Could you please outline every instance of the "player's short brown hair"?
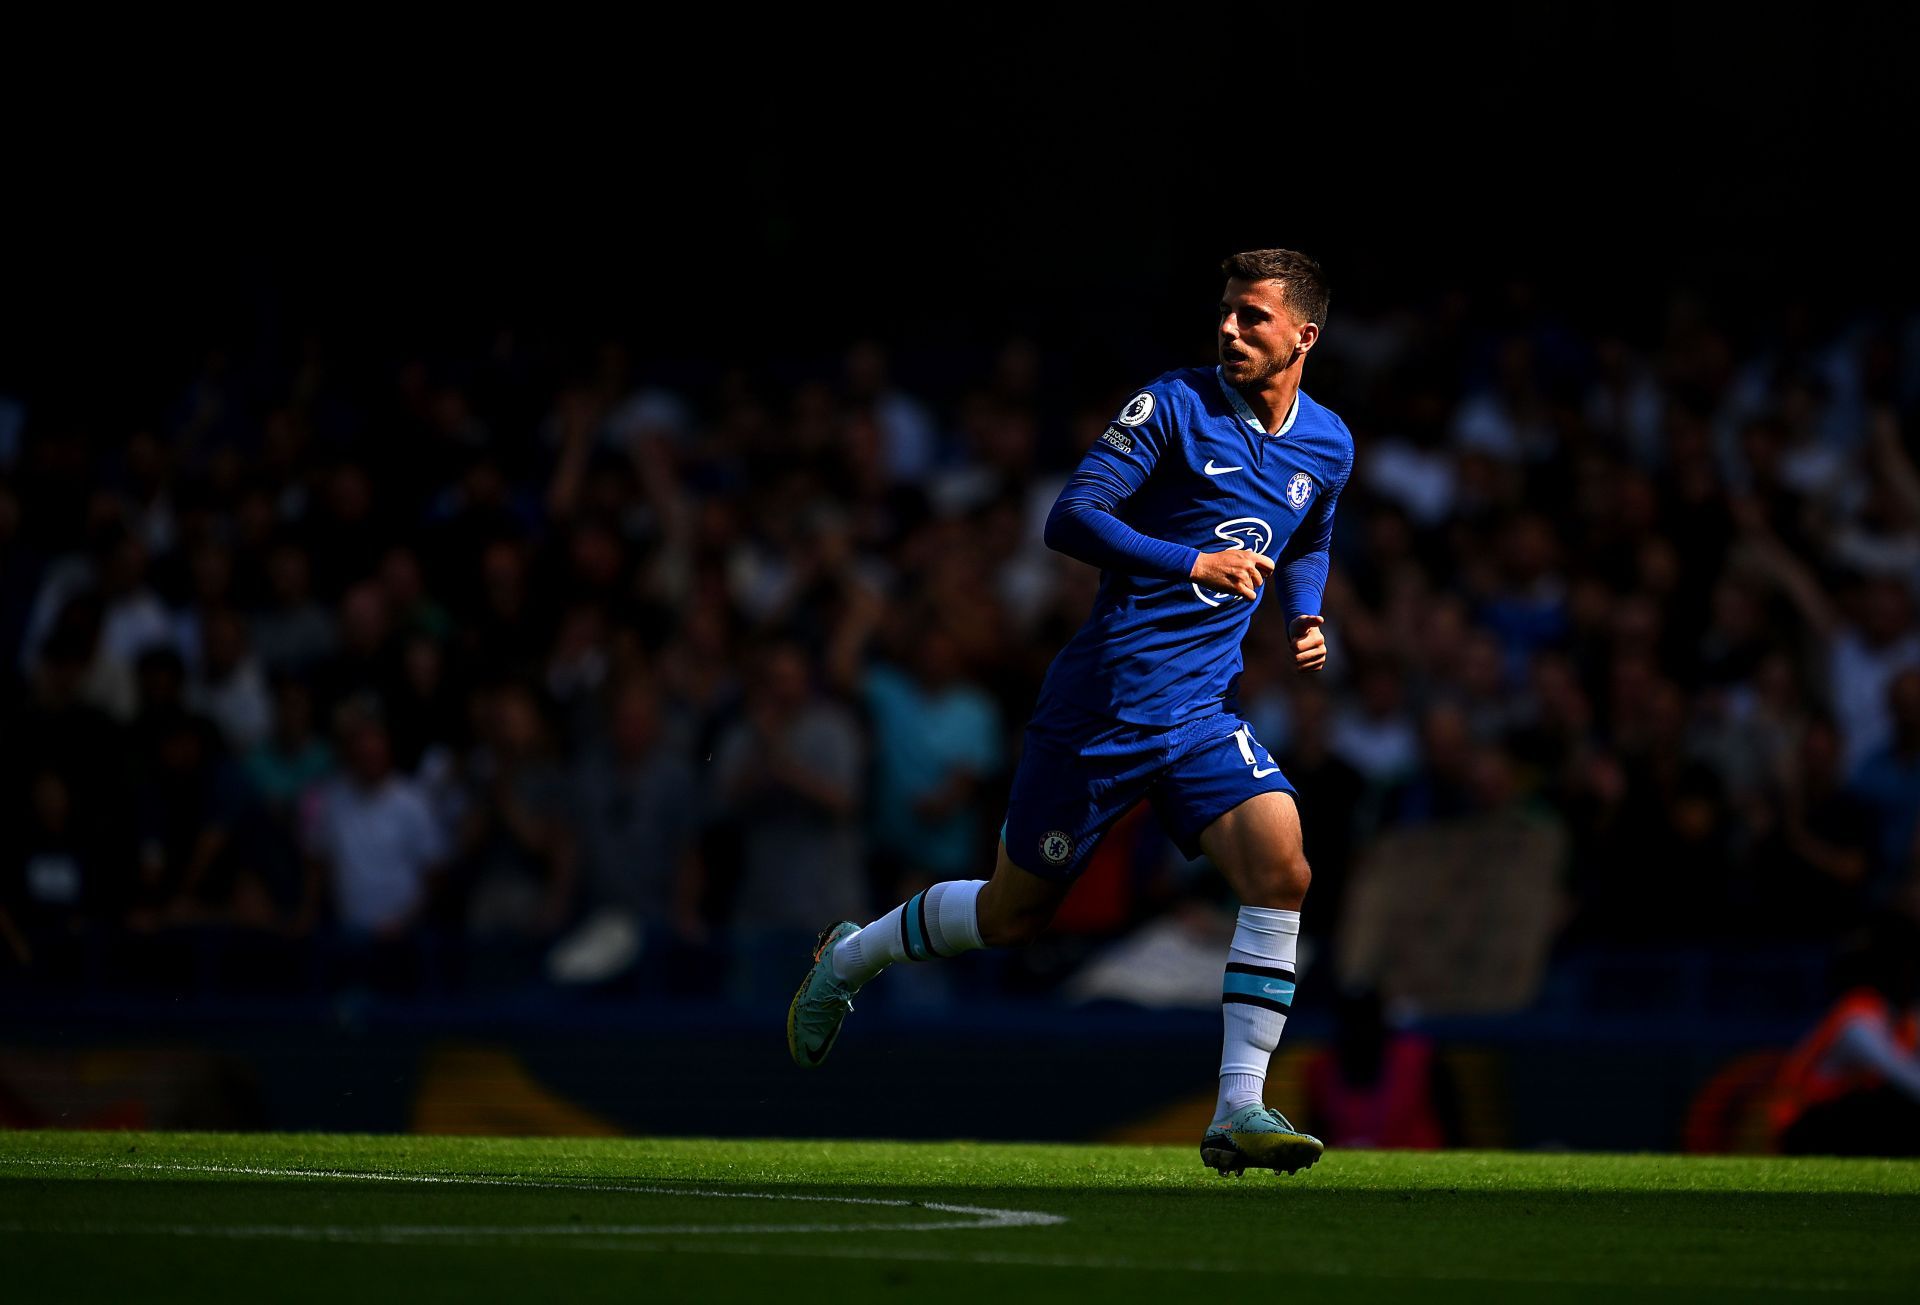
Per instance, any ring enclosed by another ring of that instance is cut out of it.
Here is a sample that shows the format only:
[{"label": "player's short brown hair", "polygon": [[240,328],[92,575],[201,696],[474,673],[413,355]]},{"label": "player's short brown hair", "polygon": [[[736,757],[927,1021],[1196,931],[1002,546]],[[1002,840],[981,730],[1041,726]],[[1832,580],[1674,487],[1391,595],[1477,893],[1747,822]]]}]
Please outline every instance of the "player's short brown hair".
[{"label": "player's short brown hair", "polygon": [[1328,313],[1330,296],[1320,264],[1310,256],[1290,249],[1270,248],[1239,252],[1223,260],[1221,270],[1227,278],[1254,281],[1273,279],[1284,283],[1286,304],[1306,320],[1324,327]]}]

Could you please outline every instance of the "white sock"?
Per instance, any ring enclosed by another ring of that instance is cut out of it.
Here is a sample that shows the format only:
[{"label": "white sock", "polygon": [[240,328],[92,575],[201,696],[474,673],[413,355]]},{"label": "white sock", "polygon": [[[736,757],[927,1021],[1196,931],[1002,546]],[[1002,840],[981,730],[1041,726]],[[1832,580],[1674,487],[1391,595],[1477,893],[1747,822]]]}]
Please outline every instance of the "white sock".
[{"label": "white sock", "polygon": [[1223,979],[1224,1036],[1215,1124],[1247,1104],[1260,1104],[1271,1055],[1279,1043],[1295,990],[1295,960],[1301,913],[1260,907],[1241,907]]},{"label": "white sock", "polygon": [[909,899],[872,923],[837,942],[828,958],[837,978],[857,990],[891,963],[903,960],[921,961],[952,956],[984,946],[978,929],[977,898],[986,880],[957,880],[938,883]]}]

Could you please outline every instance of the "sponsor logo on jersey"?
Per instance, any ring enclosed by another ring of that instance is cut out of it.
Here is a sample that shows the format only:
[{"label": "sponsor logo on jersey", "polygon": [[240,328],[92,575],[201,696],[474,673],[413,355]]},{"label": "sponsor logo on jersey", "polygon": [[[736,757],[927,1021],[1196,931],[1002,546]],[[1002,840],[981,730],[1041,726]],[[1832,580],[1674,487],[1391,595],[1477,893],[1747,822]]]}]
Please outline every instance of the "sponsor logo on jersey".
[{"label": "sponsor logo on jersey", "polygon": [[1130,427],[1137,426],[1146,421],[1153,411],[1155,401],[1152,393],[1143,391],[1132,398],[1124,405],[1117,419],[1120,425]]},{"label": "sponsor logo on jersey", "polygon": [[1313,492],[1314,484],[1312,477],[1306,471],[1295,471],[1286,484],[1286,495],[1290,505],[1296,509],[1303,507]]},{"label": "sponsor logo on jersey", "polygon": [[1073,853],[1073,839],[1063,831],[1053,830],[1044,834],[1040,840],[1039,847],[1041,856],[1051,865],[1065,865]]},{"label": "sponsor logo on jersey", "polygon": [[[1224,521],[1215,527],[1213,535],[1231,545],[1225,552],[1244,549],[1267,554],[1273,538],[1273,531],[1266,521],[1252,517],[1243,517]],[[1227,591],[1203,590],[1196,582],[1192,587],[1197,596],[1207,605],[1217,607],[1228,601],[1240,599],[1240,595]]]},{"label": "sponsor logo on jersey", "polygon": [[1100,438],[1105,443],[1122,453],[1132,453],[1134,446],[1133,437],[1126,431],[1115,425],[1109,425]]}]

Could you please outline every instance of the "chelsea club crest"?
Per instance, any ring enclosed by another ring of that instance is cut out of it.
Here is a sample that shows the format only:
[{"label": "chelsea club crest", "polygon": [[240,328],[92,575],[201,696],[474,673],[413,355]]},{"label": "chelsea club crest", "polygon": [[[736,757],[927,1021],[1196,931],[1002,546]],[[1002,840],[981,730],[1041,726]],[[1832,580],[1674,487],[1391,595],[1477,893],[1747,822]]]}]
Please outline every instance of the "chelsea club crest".
[{"label": "chelsea club crest", "polygon": [[1295,471],[1286,484],[1286,496],[1291,506],[1296,509],[1303,507],[1313,492],[1314,484],[1312,477],[1304,471]]}]

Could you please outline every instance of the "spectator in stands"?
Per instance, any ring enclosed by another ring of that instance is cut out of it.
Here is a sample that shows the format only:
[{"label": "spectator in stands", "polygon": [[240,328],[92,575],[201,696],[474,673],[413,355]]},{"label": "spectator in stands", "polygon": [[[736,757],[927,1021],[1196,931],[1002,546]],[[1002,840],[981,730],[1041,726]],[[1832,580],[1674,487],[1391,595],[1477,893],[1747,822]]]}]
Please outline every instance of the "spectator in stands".
[{"label": "spectator in stands", "polygon": [[396,628],[404,636],[421,634],[443,642],[452,633],[452,615],[425,588],[424,574],[417,554],[410,548],[402,546],[389,549],[382,558],[375,577],[382,589]]},{"label": "spectator in stands", "polygon": [[206,614],[214,609],[230,608],[234,602],[233,559],[229,549],[217,540],[204,539],[194,545],[186,562],[187,601],[172,612],[172,642],[181,652],[190,668],[199,668],[202,656],[202,627]]},{"label": "spectator in stands", "polygon": [[929,478],[941,453],[937,425],[923,404],[890,383],[885,350],[873,340],[858,342],[848,351],[846,363],[846,386],[848,401],[872,421],[881,439],[882,460],[890,483],[922,484]]},{"label": "spectator in stands", "polygon": [[516,540],[497,540],[487,545],[479,556],[480,596],[461,649],[463,660],[498,677],[533,679],[542,669],[555,616],[551,608],[552,595],[536,592],[526,549]]},{"label": "spectator in stands", "polygon": [[[23,529],[24,518],[18,491],[0,474],[0,703],[11,698],[16,682],[24,679],[25,668],[13,654],[22,646],[35,595],[39,592],[46,563],[43,555]],[[0,427],[6,422],[6,400],[0,397]]]},{"label": "spectator in stands", "polygon": [[308,524],[316,541],[325,541],[311,553],[315,588],[322,597],[338,597],[349,587],[373,574],[383,549],[385,526],[376,512],[376,488],[367,467],[353,461],[340,461],[320,474],[317,478],[317,492]]},{"label": "spectator in stands", "polygon": [[270,597],[269,606],[254,615],[252,632],[254,648],[266,669],[304,675],[312,673],[333,655],[339,641],[336,620],[312,595],[310,559],[306,550],[289,540],[274,544],[265,564]]},{"label": "spectator in stands", "polygon": [[907,866],[933,881],[969,874],[984,854],[985,782],[1001,767],[1000,724],[991,697],[965,677],[959,648],[951,636],[937,627],[925,630],[912,644],[907,675],[881,664],[869,670],[865,693],[874,731],[878,781],[872,804],[883,814],[875,827],[876,841]]},{"label": "spectator in stands", "polygon": [[346,772],[315,790],[304,819],[310,871],[298,925],[309,929],[329,917],[349,939],[399,940],[423,921],[448,855],[438,827],[418,784],[394,771],[386,728],[370,703],[356,702],[341,712],[338,733]]},{"label": "spectator in stands", "polygon": [[1528,697],[1505,738],[1517,761],[1533,769],[1538,788],[1552,799],[1562,802],[1579,763],[1589,756],[1593,747],[1594,709],[1572,660],[1563,654],[1549,653],[1535,659],[1530,668]]},{"label": "spectator in stands", "polygon": [[135,706],[131,680],[134,657],[147,647],[170,642],[170,627],[164,608],[144,583],[145,549],[114,515],[94,522],[86,556],[62,556],[48,567],[30,613],[20,654],[22,669],[30,669],[42,646],[64,627],[69,641],[84,639],[88,650],[84,692],[87,699],[120,721],[130,718]]},{"label": "spectator in stands", "polygon": [[85,690],[95,639],[85,623],[63,617],[40,650],[31,679],[31,693],[7,721],[6,746],[0,748],[0,810],[14,810],[27,792],[34,773],[51,772],[62,780],[75,825],[99,839],[103,862],[124,867],[130,862],[133,845],[126,815],[130,802],[134,767],[126,729],[86,699]]},{"label": "spectator in stands", "polygon": [[243,768],[253,790],[277,819],[292,822],[300,799],[310,788],[331,774],[334,764],[334,750],[314,731],[312,694],[303,681],[283,675],[273,683],[273,722],[270,734],[243,757]]},{"label": "spectator in stands", "polygon": [[967,679],[960,645],[940,624],[937,612],[918,609],[904,621],[900,664],[879,659],[859,669],[857,652],[844,646],[838,649],[843,671],[854,676],[851,686],[866,706],[872,733],[874,779],[869,806],[873,847],[888,858],[891,869],[913,886],[969,875],[989,853],[983,835],[982,785],[1000,766],[1000,726],[993,700],[977,685]]},{"label": "spectator in stands", "polygon": [[101,854],[108,845],[79,823],[69,784],[56,769],[39,769],[28,782],[24,810],[13,810],[11,802],[0,828],[0,970],[9,958],[21,965],[59,965],[82,930],[111,914],[121,886],[113,882],[111,862]]},{"label": "spectator in stands", "polygon": [[1355,704],[1335,712],[1330,734],[1330,745],[1334,753],[1364,776],[1370,784],[1383,789],[1407,777],[1417,765],[1419,744],[1417,732],[1404,710],[1404,689],[1399,667],[1384,660],[1377,660],[1357,670],[1359,690]]},{"label": "spectator in stands", "polygon": [[[141,770],[134,797],[134,826],[138,843],[138,894],[128,922],[138,930],[232,918],[265,925],[268,915],[249,866],[236,854],[235,834],[247,814],[245,783],[210,723],[157,693],[143,708],[138,724]],[[177,665],[177,655],[168,650],[153,651],[143,662],[143,678],[162,680],[174,671],[154,664],[162,657]]]},{"label": "spectator in stands", "polygon": [[368,699],[384,714],[398,697],[398,688],[403,676],[385,591],[374,581],[362,581],[351,585],[342,597],[339,610],[339,644],[336,652],[326,661],[315,680],[316,695],[322,710],[330,712],[355,699]]},{"label": "spectator in stands", "polygon": [[163,604],[148,582],[149,551],[145,541],[117,523],[96,543],[96,574],[104,607],[100,654],[113,661],[129,665],[142,653],[155,646],[173,646],[171,624]]},{"label": "spectator in stands", "polygon": [[1507,656],[1509,679],[1521,680],[1527,660],[1534,652],[1560,644],[1568,630],[1567,585],[1560,568],[1558,539],[1551,523],[1542,515],[1527,513],[1517,517],[1503,530],[1498,547],[1499,578],[1493,588],[1481,598],[1477,615],[1479,623],[1493,633]]},{"label": "spectator in stands", "polygon": [[737,833],[739,866],[730,918],[738,929],[816,930],[821,918],[852,918],[867,908],[870,896],[859,826],[866,750],[856,721],[843,707],[817,694],[806,654],[793,644],[777,643],[759,650],[743,716],[724,732],[715,750],[711,785],[717,814]]},{"label": "spectator in stands", "polygon": [[1822,642],[1826,658],[1825,677],[1834,715],[1843,740],[1845,765],[1852,770],[1883,746],[1892,726],[1885,713],[1887,687],[1904,671],[1920,669],[1920,630],[1914,622],[1914,598],[1907,586],[1892,578],[1876,577],[1853,581],[1837,603],[1804,559],[1768,530],[1764,518],[1751,503],[1743,508],[1744,554],[1793,603],[1807,630]]},{"label": "spectator in stands", "polygon": [[203,609],[199,624],[197,668],[188,685],[185,701],[189,708],[210,718],[219,728],[228,750],[244,755],[265,738],[271,726],[272,711],[265,674],[249,650],[247,626],[240,614],[229,608]]},{"label": "spectator in stands", "polygon": [[430,532],[422,549],[430,592],[473,618],[489,598],[497,616],[504,604],[524,600],[518,557],[491,551],[494,544],[517,542],[526,534],[531,507],[518,496],[497,457],[485,451],[471,452],[459,477],[430,504]]},{"label": "spectator in stands", "polygon": [[619,655],[604,607],[591,602],[578,602],[568,607],[560,622],[545,664],[543,689],[557,716],[559,733],[577,753],[587,751],[604,737],[605,691]]},{"label": "spectator in stands", "polygon": [[481,735],[465,772],[471,798],[460,834],[459,859],[465,927],[476,938],[548,938],[560,929],[572,908],[578,853],[564,775],[555,760],[550,729],[531,690],[511,682],[484,692],[479,713]]},{"label": "spectator in stands", "polygon": [[[1764,833],[1754,853],[1755,880],[1747,910],[1748,928],[1759,936],[1839,936],[1864,924],[1871,901],[1867,888],[1874,864],[1876,812],[1861,797],[1843,787],[1838,733],[1828,720],[1814,720],[1804,731],[1794,760],[1768,789],[1754,797],[1746,817],[1751,828]],[[1781,913],[1780,903],[1793,903],[1791,915]]]},{"label": "spectator in stands", "polygon": [[1365,805],[1367,786],[1363,775],[1331,750],[1331,701],[1318,684],[1305,684],[1296,692],[1286,749],[1273,754],[1295,786],[1307,856],[1312,869],[1312,909],[1302,913],[1302,929],[1308,936],[1322,940],[1337,937],[1343,912],[1349,870],[1354,858],[1355,840],[1369,814]]},{"label": "spectator in stands", "polygon": [[1905,582],[1920,600],[1920,472],[1902,444],[1899,420],[1890,408],[1880,407],[1870,418],[1871,462],[1865,492],[1855,510],[1835,531],[1831,554],[1838,563],[1862,574],[1885,576]]},{"label": "spectator in stands", "polygon": [[431,754],[461,747],[468,734],[468,697],[459,678],[448,665],[444,646],[427,631],[416,629],[401,640],[398,674],[390,686],[387,715],[396,764],[405,773],[420,775],[423,766],[434,765]]},{"label": "spectator in stands", "polygon": [[1694,653],[1698,679],[1708,686],[1734,688],[1749,684],[1773,648],[1764,594],[1745,577],[1734,573],[1723,578],[1713,589],[1708,625]]},{"label": "spectator in stands", "polygon": [[618,913],[649,929],[670,929],[690,938],[704,934],[695,843],[701,816],[701,795],[692,768],[666,744],[659,690],[650,681],[635,679],[623,682],[612,695],[609,744],[582,757],[573,770],[574,825],[579,834],[584,905],[588,913]]},{"label": "spectator in stands", "polygon": [[1428,709],[1421,722],[1421,761],[1412,774],[1386,794],[1386,816],[1393,824],[1414,825],[1440,822],[1466,815],[1475,808],[1473,777],[1474,748],[1466,714],[1454,705],[1441,704]]},{"label": "spectator in stands", "polygon": [[1851,788],[1872,814],[1873,852],[1878,883],[1883,893],[1897,889],[1920,868],[1920,669],[1908,669],[1894,678],[1886,693],[1892,725],[1890,740],[1868,757],[1853,777]]}]

